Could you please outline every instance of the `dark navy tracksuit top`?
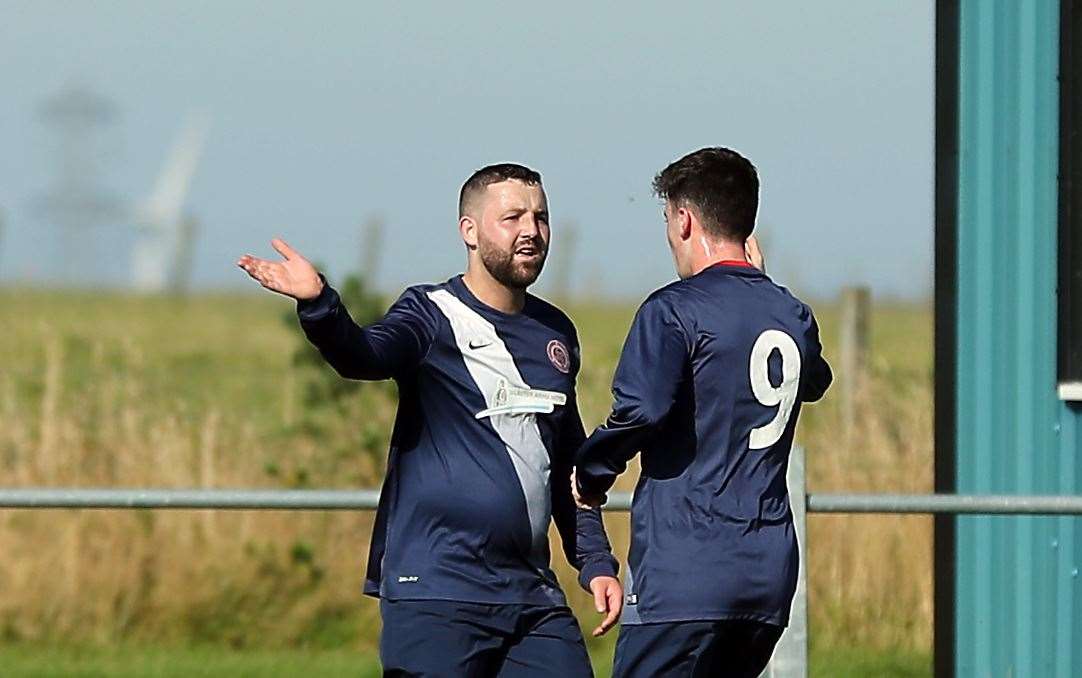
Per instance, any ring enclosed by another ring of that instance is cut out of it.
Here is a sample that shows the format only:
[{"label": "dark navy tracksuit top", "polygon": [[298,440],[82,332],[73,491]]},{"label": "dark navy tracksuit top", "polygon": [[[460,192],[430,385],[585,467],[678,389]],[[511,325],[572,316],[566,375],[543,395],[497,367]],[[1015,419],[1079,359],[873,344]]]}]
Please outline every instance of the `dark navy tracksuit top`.
[{"label": "dark navy tracksuit top", "polygon": [[380,321],[363,328],[354,323],[334,290],[327,285],[317,299],[298,303],[298,314],[307,337],[342,376],[355,379],[395,379],[399,389],[399,406],[369,554],[365,593],[394,600],[433,599],[500,604],[565,605],[565,598],[549,565],[548,526],[554,519],[569,561],[578,570],[583,587],[596,575],[615,575],[617,569],[598,511],[578,511],[569,492],[573,456],[585,436],[574,395],[580,355],[575,330],[568,317],[551,305],[529,294],[522,312],[508,315],[485,305],[472,295],[459,276],[441,284],[409,287]]},{"label": "dark navy tracksuit top", "polygon": [[641,476],[634,496],[623,624],[740,618],[786,626],[796,584],[799,558],[786,486],[787,464],[801,403],[819,399],[833,379],[823,356],[812,310],[755,268],[727,261],[654,292],[639,309],[626,341],[613,382],[614,406],[608,421],[591,435],[577,455],[577,481],[584,492],[597,495],[609,489],[630,458],[641,450]]}]

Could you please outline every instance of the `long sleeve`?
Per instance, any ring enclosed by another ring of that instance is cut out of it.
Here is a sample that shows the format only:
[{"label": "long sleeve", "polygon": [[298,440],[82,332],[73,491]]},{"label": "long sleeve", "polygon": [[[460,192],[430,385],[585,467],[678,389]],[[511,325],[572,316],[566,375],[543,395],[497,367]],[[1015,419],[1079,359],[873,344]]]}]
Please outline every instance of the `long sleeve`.
[{"label": "long sleeve", "polygon": [[568,561],[579,573],[579,584],[588,591],[590,581],[599,576],[617,576],[618,564],[612,553],[599,509],[587,510],[579,509],[574,502],[570,489],[570,478],[574,454],[586,438],[576,400],[573,396],[567,404],[558,447],[554,452],[554,461],[550,481],[553,517]]},{"label": "long sleeve", "polygon": [[673,405],[690,351],[688,335],[683,326],[663,297],[656,295],[649,298],[638,311],[627,337],[613,381],[614,406],[605,424],[594,431],[579,450],[576,463],[576,477],[580,491],[587,495],[598,495],[607,491],[642,445],[668,415]]},{"label": "long sleeve", "polygon": [[[802,379],[802,385],[800,397],[803,402],[814,402],[821,399],[832,382],[833,378],[831,368],[823,356],[818,326],[813,316],[810,316],[810,325],[806,334],[806,372]],[[808,313],[812,314],[809,308]]]},{"label": "long sleeve", "polygon": [[415,369],[424,359],[436,333],[437,324],[431,311],[422,299],[420,291],[408,288],[392,306],[381,320],[362,328],[354,322],[335,290],[326,284],[318,298],[298,302],[297,310],[301,326],[310,342],[316,347],[327,362],[343,377],[352,379],[379,380],[396,377]]}]

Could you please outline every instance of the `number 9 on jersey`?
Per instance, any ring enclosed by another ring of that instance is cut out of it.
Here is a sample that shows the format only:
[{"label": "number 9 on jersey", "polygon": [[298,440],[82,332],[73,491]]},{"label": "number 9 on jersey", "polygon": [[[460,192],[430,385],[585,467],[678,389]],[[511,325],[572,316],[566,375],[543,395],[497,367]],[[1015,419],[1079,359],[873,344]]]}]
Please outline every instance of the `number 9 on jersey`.
[{"label": "number 9 on jersey", "polygon": [[[764,449],[774,444],[783,436],[798,394],[801,365],[800,352],[793,338],[781,330],[771,329],[760,334],[752,347],[749,370],[751,387],[755,398],[765,407],[778,407],[775,417],[765,425],[751,430],[749,440],[749,449]],[[774,350],[780,351],[782,378],[780,385],[774,386],[769,379],[769,359]]]}]

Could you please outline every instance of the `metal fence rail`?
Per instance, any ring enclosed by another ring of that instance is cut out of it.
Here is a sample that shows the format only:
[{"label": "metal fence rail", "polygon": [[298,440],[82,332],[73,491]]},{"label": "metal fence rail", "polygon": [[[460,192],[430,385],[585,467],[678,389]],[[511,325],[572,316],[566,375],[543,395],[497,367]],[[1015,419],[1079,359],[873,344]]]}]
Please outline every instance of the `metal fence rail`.
[{"label": "metal fence rail", "polygon": [[378,507],[379,490],[270,490],[190,489],[126,489],[22,488],[16,489],[0,489],[0,508],[67,509],[197,509],[336,510],[369,510]]},{"label": "metal fence rail", "polygon": [[815,493],[806,495],[807,511],[811,513],[868,513],[891,514],[969,514],[992,515],[1082,515],[1082,496],[972,495],[937,494],[919,495],[883,494],[822,494]]},{"label": "metal fence rail", "polygon": [[[67,509],[215,509],[241,510],[370,510],[377,507],[379,490],[247,490],[211,489],[21,488],[17,489],[0,489],[0,508]],[[830,494],[812,493],[806,495],[806,510],[810,513],[950,514],[1013,515],[1082,515],[1082,496],[963,495],[907,494]],[[631,497],[630,493],[611,493],[605,510],[626,511],[630,509]]]}]

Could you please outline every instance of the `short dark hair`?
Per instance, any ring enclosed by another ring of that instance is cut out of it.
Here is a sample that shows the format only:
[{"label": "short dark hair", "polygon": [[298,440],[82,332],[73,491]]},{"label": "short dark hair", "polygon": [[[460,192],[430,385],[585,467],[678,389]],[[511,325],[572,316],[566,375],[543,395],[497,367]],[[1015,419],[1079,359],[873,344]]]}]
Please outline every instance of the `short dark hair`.
[{"label": "short dark hair", "polygon": [[487,166],[475,171],[466,181],[461,188],[459,200],[459,218],[466,214],[470,203],[476,196],[491,184],[498,183],[509,180],[517,180],[530,185],[542,185],[541,175],[536,171],[519,164],[509,163],[501,163]]},{"label": "short dark hair", "polygon": [[721,147],[707,147],[691,153],[670,164],[655,176],[652,187],[658,196],[676,206],[696,208],[705,230],[713,236],[737,242],[745,241],[753,232],[758,205],[759,183],[756,169],[752,163],[735,151]]}]

